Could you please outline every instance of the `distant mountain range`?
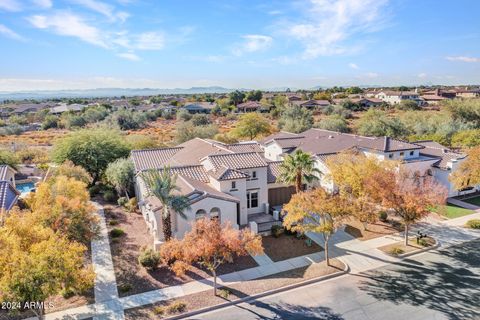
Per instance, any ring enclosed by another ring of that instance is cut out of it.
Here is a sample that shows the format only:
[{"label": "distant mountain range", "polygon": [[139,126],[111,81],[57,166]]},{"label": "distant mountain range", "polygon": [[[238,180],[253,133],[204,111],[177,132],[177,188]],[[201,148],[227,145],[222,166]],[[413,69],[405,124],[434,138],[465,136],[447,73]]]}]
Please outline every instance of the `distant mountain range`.
[{"label": "distant mountain range", "polygon": [[[0,91],[0,101],[7,100],[13,100],[36,99],[40,100],[44,99],[61,98],[95,98],[118,97],[124,96],[128,97],[139,96],[165,95],[184,94],[199,94],[208,93],[212,94],[217,93],[217,94],[228,93],[236,90],[249,91],[253,89],[239,88],[226,88],[219,86],[210,86],[206,87],[176,88],[175,89],[149,88],[140,88],[136,89],[128,88],[103,88],[79,90],[39,90],[11,92]],[[299,90],[299,88],[291,87],[276,87],[274,88],[265,89],[264,91],[274,91],[276,92],[287,91],[289,88],[291,92]],[[315,86],[306,90],[317,90],[327,88],[322,86]],[[376,87],[378,86],[366,85],[362,87]]]}]

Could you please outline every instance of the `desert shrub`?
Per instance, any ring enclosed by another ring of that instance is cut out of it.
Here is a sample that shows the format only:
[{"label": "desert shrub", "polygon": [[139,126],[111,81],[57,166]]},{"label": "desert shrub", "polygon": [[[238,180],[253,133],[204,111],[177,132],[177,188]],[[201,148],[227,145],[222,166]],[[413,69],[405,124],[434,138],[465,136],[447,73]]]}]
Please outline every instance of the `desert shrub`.
[{"label": "desert shrub", "polygon": [[175,301],[175,302],[168,306],[167,309],[168,313],[172,314],[184,312],[185,311],[187,306],[185,302],[181,301]]},{"label": "desert shrub", "polygon": [[271,228],[271,232],[274,237],[276,238],[280,237],[283,233],[284,232],[284,228],[282,226],[278,225],[273,225]]},{"label": "desert shrub", "polygon": [[160,262],[160,254],[152,249],[145,249],[141,251],[139,256],[138,259],[139,264],[146,268],[151,270],[156,268]]},{"label": "desert shrub", "polygon": [[279,129],[290,132],[295,133],[299,133],[309,129],[313,126],[314,121],[312,112],[306,109],[299,106],[295,106],[291,107],[287,107],[282,113],[278,122]]},{"label": "desert shrub", "polygon": [[178,111],[177,110],[176,117],[177,120],[188,121],[192,119],[192,115],[186,110],[184,109],[182,109]]},{"label": "desert shrub", "polygon": [[116,220],[110,220],[109,223],[110,226],[113,226],[118,225],[118,221]]},{"label": "desert shrub", "polygon": [[204,126],[210,124],[211,122],[208,116],[209,115],[203,114],[194,114],[191,119],[191,123],[195,126]]},{"label": "desert shrub", "polygon": [[466,222],[467,227],[474,229],[480,229],[480,219],[474,219],[467,221],[467,224]]},{"label": "desert shrub", "polygon": [[379,214],[379,220],[383,222],[387,222],[388,218],[388,216],[387,212],[383,211],[382,210]]},{"label": "desert shrub", "polygon": [[0,128],[0,136],[17,135],[21,134],[24,130],[20,125],[16,124],[13,124]]},{"label": "desert shrub", "polygon": [[392,255],[397,256],[403,254],[405,252],[402,248],[398,247],[394,247],[388,251]]},{"label": "desert shrub", "polygon": [[155,306],[153,309],[153,313],[156,315],[161,316],[165,314],[166,312],[166,307],[164,306]]},{"label": "desert shrub", "polygon": [[125,197],[121,197],[117,199],[117,204],[120,206],[124,206],[128,203],[128,199]]},{"label": "desert shrub", "polygon": [[114,192],[110,190],[106,190],[103,194],[103,199],[107,202],[113,202],[115,200],[116,196]]},{"label": "desert shrub", "polygon": [[315,124],[315,127],[326,130],[334,131],[339,132],[349,132],[349,128],[346,119],[339,115],[331,115],[326,118]]},{"label": "desert shrub", "polygon": [[431,245],[430,244],[427,239],[423,238],[422,238],[418,240],[418,244],[423,247],[427,247]]},{"label": "desert shrub", "polygon": [[110,234],[113,239],[114,238],[118,238],[124,235],[125,235],[125,233],[122,229],[118,228],[115,228],[110,231]]},{"label": "desert shrub", "polygon": [[133,197],[125,204],[125,208],[131,213],[136,212],[136,211],[138,207],[138,202],[136,198],[134,197]]},{"label": "desert shrub", "polygon": [[122,293],[125,293],[131,290],[132,289],[132,285],[128,284],[122,284],[118,286],[118,290]]},{"label": "desert shrub", "polygon": [[92,195],[92,197],[100,193],[102,188],[100,185],[94,185],[89,188],[89,193],[91,197]]},{"label": "desert shrub", "polygon": [[225,299],[229,299],[228,298],[231,293],[229,289],[225,288],[218,290],[218,296],[219,296]]}]

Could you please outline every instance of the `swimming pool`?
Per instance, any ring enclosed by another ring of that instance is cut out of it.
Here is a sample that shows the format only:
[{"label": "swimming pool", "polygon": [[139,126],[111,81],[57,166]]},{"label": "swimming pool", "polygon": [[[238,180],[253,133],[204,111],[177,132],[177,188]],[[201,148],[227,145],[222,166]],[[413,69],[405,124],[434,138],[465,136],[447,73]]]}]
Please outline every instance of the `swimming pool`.
[{"label": "swimming pool", "polygon": [[35,186],[33,182],[27,182],[23,183],[17,183],[16,185],[16,189],[22,194],[26,194],[30,192],[35,189]]}]

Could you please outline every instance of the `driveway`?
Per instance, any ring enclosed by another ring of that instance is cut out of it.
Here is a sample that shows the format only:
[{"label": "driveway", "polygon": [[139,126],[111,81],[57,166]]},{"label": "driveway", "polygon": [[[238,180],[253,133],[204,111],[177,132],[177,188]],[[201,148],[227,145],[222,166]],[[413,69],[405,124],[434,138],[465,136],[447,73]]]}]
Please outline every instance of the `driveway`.
[{"label": "driveway", "polygon": [[356,320],[369,319],[408,320],[443,319],[480,319],[480,249],[480,238],[452,247],[419,255],[405,260],[401,263],[354,275],[350,275],[286,292],[246,304],[246,303],[194,317],[196,319],[349,319]]}]

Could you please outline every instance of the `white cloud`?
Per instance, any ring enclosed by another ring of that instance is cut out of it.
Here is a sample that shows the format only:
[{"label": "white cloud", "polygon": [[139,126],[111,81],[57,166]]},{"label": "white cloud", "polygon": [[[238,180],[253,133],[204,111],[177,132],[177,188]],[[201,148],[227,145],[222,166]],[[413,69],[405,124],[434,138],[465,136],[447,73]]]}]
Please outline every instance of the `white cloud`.
[{"label": "white cloud", "polygon": [[0,9],[4,9],[3,10],[15,12],[16,11],[21,11],[22,9],[21,3],[16,0],[0,0]]},{"label": "white cloud", "polygon": [[90,0],[71,0],[72,2],[82,6],[103,15],[112,21],[118,20],[124,22],[130,15],[125,12],[117,12],[113,6],[109,4],[100,1]]},{"label": "white cloud", "polygon": [[420,73],[416,76],[419,78],[423,79],[427,77],[427,74],[425,73]]},{"label": "white cloud", "polygon": [[245,40],[244,41],[235,45],[232,51],[233,54],[239,56],[245,53],[251,53],[265,50],[272,46],[273,38],[265,35],[252,34],[250,35],[245,35],[241,37]]},{"label": "white cloud", "polygon": [[352,48],[345,44],[346,40],[355,35],[375,31],[381,28],[387,15],[383,9],[390,0],[309,0],[304,3],[305,16],[302,16],[300,22],[287,24],[284,28],[287,35],[301,42],[304,46],[303,59],[309,59],[316,58],[323,55],[334,55],[349,52]]},{"label": "white cloud", "polygon": [[349,63],[349,67],[353,69],[359,69],[358,65],[354,63]]},{"label": "white cloud", "polygon": [[99,29],[86,23],[82,18],[72,13],[62,11],[49,16],[41,15],[35,15],[28,18],[28,21],[35,27],[39,29],[47,29],[52,31],[57,34],[67,36],[75,37],[87,42],[101,47],[108,48],[107,44]]},{"label": "white cloud", "polygon": [[117,56],[127,60],[134,61],[138,61],[141,59],[135,53],[129,52],[125,52],[127,53],[118,53]]},{"label": "white cloud", "polygon": [[472,63],[480,62],[480,58],[473,57],[461,56],[449,56],[445,58],[450,61],[459,61],[463,62]]},{"label": "white cloud", "polygon": [[142,33],[135,37],[136,38],[134,43],[133,46],[135,49],[144,50],[160,50],[164,48],[165,44],[165,37],[163,33],[161,32],[144,32],[146,33]]},{"label": "white cloud", "polygon": [[12,39],[21,41],[25,41],[26,39],[20,35],[9,28],[2,24],[0,24],[0,34]]},{"label": "white cloud", "polygon": [[52,0],[32,0],[32,3],[37,6],[41,8],[43,8],[47,9],[52,7],[53,5],[53,4]]}]

